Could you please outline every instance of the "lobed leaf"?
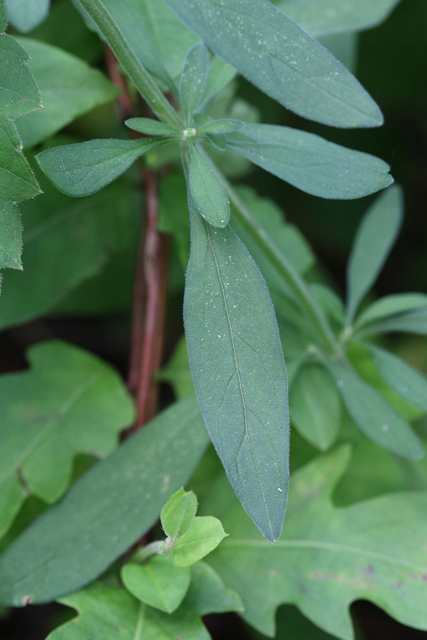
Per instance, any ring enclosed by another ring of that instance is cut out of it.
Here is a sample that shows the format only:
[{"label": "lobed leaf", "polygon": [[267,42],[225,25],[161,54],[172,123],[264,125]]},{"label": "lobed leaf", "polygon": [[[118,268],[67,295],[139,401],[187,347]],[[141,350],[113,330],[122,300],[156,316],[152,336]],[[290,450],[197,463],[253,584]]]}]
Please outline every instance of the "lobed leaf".
[{"label": "lobed leaf", "polygon": [[136,117],[138,118],[131,118],[125,121],[125,125],[134,130],[144,134],[157,136],[160,135],[182,135],[182,132],[175,128],[167,124],[153,119]]},{"label": "lobed leaf", "polygon": [[12,543],[0,558],[0,570],[2,577],[0,588],[0,603],[17,606],[31,602],[47,602],[74,591],[95,578],[147,531],[157,519],[165,500],[185,483],[207,446],[208,440],[197,403],[193,396],[171,406],[125,442],[110,455],[92,468],[74,484],[64,498],[46,512]]},{"label": "lobed leaf", "polygon": [[187,272],[184,305],[184,319],[189,358],[197,396],[211,438],[233,487],[246,510],[268,540],[273,541],[279,537],[286,505],[288,478],[288,444],[289,432],[286,374],[274,311],[265,283],[257,267],[241,242],[230,228],[214,229],[199,217],[189,196],[192,242],[190,259]]},{"label": "lobed leaf", "polygon": [[216,518],[208,516],[194,518],[188,531],[181,537],[179,537],[174,548],[173,557],[174,564],[178,567],[188,567],[194,564],[203,558],[215,549],[223,539],[227,536],[220,521]]},{"label": "lobed leaf", "polygon": [[381,125],[383,120],[380,110],[356,79],[326,50],[267,0],[225,0],[219,3],[214,0],[166,0],[167,4],[172,8],[185,24],[197,34],[213,52],[235,67],[240,73],[267,94],[289,109],[304,117],[337,127],[368,127]]},{"label": "lobed leaf", "polygon": [[18,43],[16,39],[8,35],[2,34],[0,37],[0,54],[2,64],[0,74],[0,116],[13,119],[17,118],[42,106],[40,93],[35,80],[28,66],[29,55],[25,49]]},{"label": "lobed leaf", "polygon": [[117,374],[104,363],[81,349],[58,341],[52,341],[33,347],[27,352],[31,370],[0,376],[0,402],[3,412],[0,430],[3,445],[0,451],[0,464],[2,471],[0,483],[0,535],[7,529],[28,494],[34,493],[47,502],[54,502],[64,493],[70,483],[73,460],[77,452],[84,452],[103,457],[115,447],[120,431],[131,424],[134,416],[133,404]]},{"label": "lobed leaf", "polygon": [[21,270],[22,268],[21,256],[22,248],[22,228],[18,206],[12,202],[0,202],[0,226],[1,230],[0,245],[0,268],[9,268]]},{"label": "lobed leaf", "polygon": [[198,42],[191,47],[186,56],[181,74],[179,89],[181,103],[184,111],[187,126],[191,126],[193,119],[193,115],[197,108],[204,93],[206,85],[209,63],[209,55],[207,50],[203,43]]},{"label": "lobed leaf", "polygon": [[347,322],[351,323],[360,303],[365,295],[370,289],[376,280],[393,246],[400,229],[403,213],[403,195],[399,186],[395,185],[380,196],[368,210],[361,222],[354,241],[347,267]]},{"label": "lobed leaf", "polygon": [[171,538],[177,538],[187,533],[194,519],[197,509],[197,498],[193,491],[186,492],[182,488],[171,497],[161,511],[161,523],[165,534]]},{"label": "lobed leaf", "polygon": [[195,207],[201,216],[211,225],[222,228],[228,224],[230,216],[230,207],[228,197],[223,187],[218,178],[208,164],[202,154],[196,146],[190,145],[190,161],[188,174],[186,174],[190,194]]},{"label": "lobed leaf", "polygon": [[30,166],[28,162],[22,153],[22,145],[13,122],[9,120],[3,120],[0,124],[0,201],[7,202],[18,202],[38,195],[41,191]]},{"label": "lobed leaf", "polygon": [[424,449],[419,439],[408,423],[388,404],[376,390],[362,380],[359,376],[349,369],[335,362],[328,361],[327,366],[336,383],[345,405],[350,415],[361,431],[378,445],[400,456],[411,459],[421,459],[424,455]]},{"label": "lobed leaf", "polygon": [[5,5],[7,10],[7,14],[10,22],[17,30],[25,33],[33,29],[45,20],[49,12],[50,6],[50,0],[5,0]]},{"label": "lobed leaf", "polygon": [[365,153],[351,150],[327,141],[316,135],[287,127],[259,124],[247,124],[241,133],[251,141],[240,138],[228,141],[228,148],[243,156],[255,164],[304,191],[320,197],[332,199],[351,199],[366,196],[388,186],[393,180],[389,173],[389,167],[384,161]]},{"label": "lobed leaf", "polygon": [[152,138],[145,138],[136,140],[102,139],[51,148],[41,152],[36,157],[39,166],[56,187],[65,194],[76,197],[91,195],[101,189],[123,173],[141,156],[164,143],[164,140]]},{"label": "lobed leaf", "polygon": [[421,310],[427,306],[427,295],[420,293],[404,293],[386,296],[377,300],[367,307],[357,318],[355,324],[358,328],[375,321],[383,320],[393,316],[394,317],[409,312]]}]

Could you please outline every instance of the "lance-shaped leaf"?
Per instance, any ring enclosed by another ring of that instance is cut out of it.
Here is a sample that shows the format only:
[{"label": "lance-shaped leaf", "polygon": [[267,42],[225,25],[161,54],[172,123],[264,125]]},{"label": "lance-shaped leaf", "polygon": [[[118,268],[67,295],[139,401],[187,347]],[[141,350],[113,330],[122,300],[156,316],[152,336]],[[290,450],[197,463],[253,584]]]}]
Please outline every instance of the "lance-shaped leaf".
[{"label": "lance-shaped leaf", "polygon": [[410,366],[403,360],[397,356],[376,346],[370,344],[366,344],[373,356],[379,371],[384,380],[402,397],[410,403],[418,407],[427,413],[427,377]]},{"label": "lance-shaped leaf", "polygon": [[214,229],[199,217],[189,196],[192,240],[190,259],[187,272],[184,305],[184,319],[189,356],[196,392],[209,433],[232,485],[243,506],[268,540],[273,541],[279,537],[285,511],[288,483],[288,453],[289,421],[287,401],[287,379],[275,316],[266,285],[258,269],[242,243],[230,228]]},{"label": "lance-shaped leaf", "polygon": [[233,132],[243,128],[246,124],[244,122],[232,119],[220,119],[211,121],[197,129],[197,134],[224,134]]},{"label": "lance-shaped leaf", "polygon": [[195,207],[202,217],[211,225],[218,227],[224,227],[228,224],[230,216],[230,207],[228,197],[223,187],[218,178],[210,167],[201,153],[196,146],[190,145],[190,164],[187,176],[189,190]]},{"label": "lance-shaped leaf", "polygon": [[351,322],[363,297],[370,289],[376,280],[393,246],[400,229],[403,213],[403,195],[400,186],[396,185],[380,196],[369,209],[362,220],[356,235],[347,267],[347,322]]},{"label": "lance-shaped leaf", "polygon": [[403,419],[375,389],[366,383],[355,373],[349,369],[335,362],[328,361],[327,366],[336,383],[345,405],[349,413],[361,431],[377,444],[398,455],[411,459],[421,459],[424,455],[424,449],[419,439],[408,423]]},{"label": "lance-shaped leaf", "polygon": [[189,50],[184,62],[180,80],[179,90],[181,102],[184,111],[187,127],[192,124],[193,115],[204,93],[206,84],[209,64],[209,55],[207,50],[203,43],[196,43]]},{"label": "lance-shaped leaf", "polygon": [[384,161],[365,153],[352,150],[327,141],[319,136],[291,128],[272,125],[247,124],[241,133],[252,141],[241,138],[237,140],[228,140],[228,147],[257,165],[305,192],[325,198],[336,199],[352,199],[366,196],[390,185],[394,181],[388,172],[390,168]]},{"label": "lance-shaped leaf", "polygon": [[421,492],[392,494],[358,503],[344,508],[335,508],[330,497],[348,462],[348,449],[342,448],[311,463],[292,475],[287,516],[280,539],[273,547],[263,540],[242,510],[224,481],[219,481],[204,498],[203,509],[220,517],[230,535],[209,558],[209,562],[227,584],[241,595],[245,607],[243,618],[267,636],[274,636],[276,607],[286,602],[296,604],[303,614],[322,629],[343,640],[352,640],[354,634],[349,608],[352,602],[361,599],[373,601],[402,623],[427,631],[427,611],[425,605],[425,577],[427,573],[427,548],[425,544],[427,521],[427,493]]},{"label": "lance-shaped leaf", "polygon": [[22,249],[22,228],[18,206],[12,202],[0,202],[0,227],[1,231],[0,240],[0,268],[22,269],[21,255]]},{"label": "lance-shaped leaf", "polygon": [[41,100],[40,93],[35,80],[28,66],[29,54],[13,37],[4,34],[0,36],[0,52],[1,60],[0,83],[0,116],[14,119],[36,109],[41,107]]},{"label": "lance-shaped leaf", "polygon": [[96,577],[137,540],[155,523],[166,500],[186,482],[207,446],[208,438],[196,400],[193,396],[169,407],[106,458],[92,468],[74,484],[64,498],[46,512],[15,540],[0,558],[0,603],[18,606],[30,602],[46,602],[76,590]]},{"label": "lance-shaped leaf", "polygon": [[383,120],[380,110],[356,79],[323,47],[267,0],[225,0],[219,3],[214,0],[166,0],[167,4],[171,7],[187,26],[200,36],[212,51],[235,67],[244,76],[263,91],[286,107],[304,117],[335,126],[342,127],[379,126]]},{"label": "lance-shaped leaf", "polygon": [[181,135],[182,137],[182,132],[172,126],[154,119],[136,117],[138,118],[131,118],[125,121],[125,125],[134,130],[144,134],[156,136],[163,135],[174,136]]},{"label": "lance-shaped leaf", "polygon": [[405,312],[411,312],[427,308],[427,295],[420,293],[406,293],[402,294],[397,294],[386,296],[374,302],[359,315],[355,323],[355,327],[361,327],[372,322],[386,319],[390,317],[396,317],[405,314]]},{"label": "lance-shaped leaf", "polygon": [[108,366],[93,356],[73,346],[55,341],[34,346],[27,354],[31,367],[29,371],[5,375],[0,378],[0,402],[2,407],[0,465],[2,470],[0,482],[0,534],[5,531],[27,495],[33,492],[47,502],[54,502],[64,493],[70,481],[73,459],[78,452],[87,452],[102,457],[114,449],[120,431],[131,424],[134,416],[133,404],[119,376]]},{"label": "lance-shaped leaf", "polygon": [[32,30],[46,18],[49,12],[50,4],[50,0],[5,0],[5,4],[10,23],[18,30],[25,33]]},{"label": "lance-shaped leaf", "polygon": [[377,334],[383,333],[404,332],[422,335],[427,335],[427,311],[424,307],[409,313],[400,314],[385,318],[381,321],[371,323],[361,328],[358,332],[358,337],[365,337]]},{"label": "lance-shaped leaf", "polygon": [[19,42],[26,48],[31,57],[28,64],[36,79],[42,95],[44,108],[32,112],[19,119],[16,124],[25,147],[32,146],[51,136],[78,117],[97,106],[111,101],[121,92],[98,70],[92,69],[81,59],[49,44],[27,38],[19,38]]},{"label": "lance-shaped leaf", "polygon": [[126,171],[137,159],[165,142],[163,139],[147,138],[135,140],[105,139],[93,140],[81,143],[61,146],[45,150],[36,156],[37,161],[40,167],[56,187],[61,191],[70,196],[85,196],[95,193]]},{"label": "lance-shaped leaf", "polygon": [[354,31],[359,31],[376,26],[385,20],[400,0],[377,0],[373,2],[369,0],[352,0],[344,2],[340,0],[299,0],[282,0],[274,4],[312,36],[316,37],[327,34]]},{"label": "lance-shaped leaf", "polygon": [[5,120],[0,123],[0,200],[6,202],[11,201],[18,202],[38,195],[41,191],[28,162],[22,153],[22,145],[16,130],[14,123],[9,120]]},{"label": "lance-shaped leaf", "polygon": [[201,100],[200,110],[203,111],[212,100],[231,82],[236,75],[236,69],[222,59],[214,55],[210,65],[204,94]]}]

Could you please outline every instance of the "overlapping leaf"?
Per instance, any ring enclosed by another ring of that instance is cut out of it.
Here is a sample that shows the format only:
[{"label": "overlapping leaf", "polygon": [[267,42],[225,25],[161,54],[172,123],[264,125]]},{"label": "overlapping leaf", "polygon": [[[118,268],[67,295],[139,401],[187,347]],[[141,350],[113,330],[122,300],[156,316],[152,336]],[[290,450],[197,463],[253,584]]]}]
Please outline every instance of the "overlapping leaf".
[{"label": "overlapping leaf", "polygon": [[208,164],[199,149],[195,146],[191,145],[190,150],[190,161],[188,175],[188,189],[195,207],[201,216],[211,225],[222,228],[228,224],[230,216],[230,207],[228,197],[223,187],[218,178]]},{"label": "overlapping leaf", "polygon": [[354,636],[349,609],[351,602],[360,599],[371,600],[401,622],[427,631],[427,614],[425,606],[425,577],[427,573],[427,549],[425,545],[427,494],[422,492],[394,494],[373,499],[344,508],[334,508],[330,495],[348,463],[348,450],[344,448],[314,461],[292,476],[288,512],[280,540],[273,547],[263,539],[242,510],[224,481],[220,480],[205,499],[203,508],[221,518],[230,535],[210,557],[209,562],[227,583],[241,595],[245,608],[243,617],[263,633],[273,636],[276,608],[284,602],[294,603],[307,617],[324,630],[344,640],[351,640]]},{"label": "overlapping leaf", "polygon": [[5,531],[27,495],[32,492],[48,502],[56,501],[69,485],[74,456],[79,452],[89,452],[100,457],[111,451],[117,443],[118,433],[132,422],[133,416],[132,402],[117,374],[109,367],[91,355],[75,347],[59,342],[50,342],[33,347],[28,353],[31,369],[25,372],[0,377],[0,403],[2,408],[0,465],[1,469],[0,492],[0,533]]},{"label": "overlapping leaf", "polygon": [[40,107],[41,103],[40,93],[35,80],[28,66],[29,55],[25,49],[18,43],[16,39],[8,35],[2,34],[0,37],[0,53],[2,61],[0,75],[0,116],[14,119]]},{"label": "overlapping leaf", "polygon": [[22,145],[13,122],[9,120],[4,120],[0,122],[0,201],[7,202],[18,202],[38,195],[41,191],[28,162],[22,153]]},{"label": "overlapping leaf", "polygon": [[377,300],[367,307],[358,317],[355,322],[356,328],[372,322],[382,320],[388,317],[395,317],[406,312],[412,312],[427,307],[427,295],[420,293],[405,293],[386,296]]},{"label": "overlapping leaf", "polygon": [[10,23],[17,29],[22,32],[26,32],[30,31],[40,24],[48,15],[50,6],[50,0],[5,0],[5,4]]}]

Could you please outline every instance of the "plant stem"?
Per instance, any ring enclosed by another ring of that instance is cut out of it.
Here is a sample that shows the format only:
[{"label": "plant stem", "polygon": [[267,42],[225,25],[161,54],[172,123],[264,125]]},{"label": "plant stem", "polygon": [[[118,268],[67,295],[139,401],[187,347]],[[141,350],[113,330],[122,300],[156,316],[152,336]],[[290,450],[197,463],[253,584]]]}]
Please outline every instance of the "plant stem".
[{"label": "plant stem", "polygon": [[119,27],[111,16],[101,0],[78,0],[79,4],[83,7],[98,27],[123,68],[139,92],[159,119],[175,127],[182,128],[182,122],[178,115],[134,53],[122,33]]}]

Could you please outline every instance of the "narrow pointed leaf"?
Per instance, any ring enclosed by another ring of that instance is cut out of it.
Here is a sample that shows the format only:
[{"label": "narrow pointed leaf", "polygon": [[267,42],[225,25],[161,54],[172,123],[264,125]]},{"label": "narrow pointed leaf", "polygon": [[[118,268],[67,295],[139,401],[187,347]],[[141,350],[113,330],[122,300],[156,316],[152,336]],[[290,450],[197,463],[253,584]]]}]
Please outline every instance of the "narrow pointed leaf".
[{"label": "narrow pointed leaf", "polygon": [[225,150],[227,145],[227,140],[225,135],[223,134],[207,134],[207,137],[210,143],[217,149],[221,151]]},{"label": "narrow pointed leaf", "polygon": [[369,344],[365,344],[371,352],[380,373],[383,378],[399,395],[410,403],[418,407],[427,413],[427,377],[410,366],[405,361],[393,354],[376,346]]},{"label": "narrow pointed leaf", "polygon": [[347,320],[351,322],[364,296],[374,284],[393,246],[400,229],[403,213],[403,195],[399,186],[395,185],[379,197],[369,209],[362,220],[356,235],[347,267]]},{"label": "narrow pointed leaf", "polygon": [[218,178],[209,166],[200,151],[193,145],[190,146],[190,165],[188,175],[188,184],[195,207],[202,217],[210,224],[216,227],[224,227],[228,224],[230,216],[230,207],[228,197]]},{"label": "narrow pointed leaf", "polygon": [[272,125],[247,124],[242,131],[243,135],[251,140],[241,139],[228,141],[228,147],[257,165],[305,192],[325,198],[336,199],[351,199],[366,196],[390,185],[393,180],[389,173],[389,166],[383,161],[366,153],[355,151],[327,141],[319,136],[291,128]]},{"label": "narrow pointed leaf", "polygon": [[423,307],[410,313],[399,314],[395,316],[388,317],[376,322],[371,323],[361,329],[358,333],[358,337],[364,337],[384,333],[404,332],[422,335],[427,335],[427,310]]},{"label": "narrow pointed leaf", "polygon": [[184,306],[184,318],[190,363],[196,391],[209,433],[232,485],[243,506],[268,540],[275,541],[280,534],[286,504],[288,481],[288,452],[289,422],[287,400],[287,379],[274,311],[265,283],[258,269],[242,243],[230,228],[213,229],[197,215],[190,200],[192,244],[186,283]]},{"label": "narrow pointed leaf", "polygon": [[155,522],[165,501],[186,482],[207,446],[208,440],[197,403],[194,396],[173,405],[154,419],[139,432],[124,443],[109,456],[93,467],[75,483],[63,499],[45,513],[10,545],[0,558],[0,603],[18,606],[29,602],[46,602],[76,590],[96,577],[148,530]]},{"label": "narrow pointed leaf", "polygon": [[165,135],[183,135],[179,130],[167,124],[154,119],[144,118],[137,118],[131,118],[125,121],[125,125],[132,129],[141,133],[154,136]]},{"label": "narrow pointed leaf", "polygon": [[245,77],[267,94],[289,109],[304,117],[337,127],[354,127],[377,126],[383,123],[382,113],[372,99],[359,83],[330,53],[267,0],[225,0],[219,3],[214,0],[165,0],[168,4],[184,22],[199,36],[213,52],[235,67]]},{"label": "narrow pointed leaf", "polygon": [[178,492],[174,494],[163,508],[161,514],[161,522],[164,532],[171,538],[176,538],[187,533],[196,514],[197,508],[197,498],[193,491],[185,492],[182,487]]},{"label": "narrow pointed leaf", "polygon": [[0,116],[15,119],[41,106],[41,98],[39,90],[33,75],[28,66],[29,54],[13,37],[4,34],[0,36],[0,54],[1,60],[0,83]]},{"label": "narrow pointed leaf", "polygon": [[22,228],[18,206],[12,202],[0,202],[0,268],[22,269],[21,255],[22,249]]},{"label": "narrow pointed leaf", "polygon": [[222,524],[218,519],[211,516],[195,517],[186,534],[178,539],[173,552],[173,562],[178,567],[189,567],[197,562],[214,550],[227,535],[224,531]]},{"label": "narrow pointed leaf", "polygon": [[204,93],[206,84],[209,62],[209,55],[207,50],[203,43],[196,43],[189,51],[184,62],[183,69],[181,74],[179,90],[180,94],[181,102],[185,114],[187,126],[191,126],[194,111],[195,111]]},{"label": "narrow pointed leaf", "polygon": [[427,295],[420,293],[405,293],[386,296],[374,302],[359,315],[355,323],[356,327],[361,327],[372,322],[402,315],[406,312],[411,312],[427,308]]},{"label": "narrow pointed leaf", "polygon": [[337,363],[328,360],[327,365],[336,383],[345,405],[349,413],[361,431],[378,445],[398,455],[411,459],[421,459],[424,455],[424,449],[419,439],[408,423],[389,405],[375,389],[366,383],[355,373]]},{"label": "narrow pointed leaf", "polygon": [[212,100],[231,82],[236,75],[237,72],[235,68],[215,55],[210,65],[205,89],[200,108],[202,112]]},{"label": "narrow pointed leaf", "polygon": [[10,22],[17,30],[25,33],[32,30],[46,18],[49,12],[50,4],[50,0],[5,0],[5,4],[8,16]]},{"label": "narrow pointed leaf", "polygon": [[222,119],[218,120],[215,120],[197,129],[198,134],[224,134],[233,132],[241,129],[245,127],[245,123],[241,121],[230,119]]},{"label": "narrow pointed leaf", "polygon": [[18,202],[38,195],[41,191],[30,166],[28,162],[22,153],[22,148],[20,140],[13,122],[9,120],[3,120],[0,124],[0,201],[7,202],[11,201]]},{"label": "narrow pointed leaf", "polygon": [[57,188],[64,193],[71,196],[85,196],[95,193],[126,171],[138,158],[163,143],[163,140],[147,138],[136,140],[102,139],[47,149],[36,156],[37,161],[40,167]]}]

